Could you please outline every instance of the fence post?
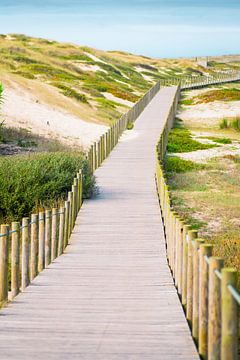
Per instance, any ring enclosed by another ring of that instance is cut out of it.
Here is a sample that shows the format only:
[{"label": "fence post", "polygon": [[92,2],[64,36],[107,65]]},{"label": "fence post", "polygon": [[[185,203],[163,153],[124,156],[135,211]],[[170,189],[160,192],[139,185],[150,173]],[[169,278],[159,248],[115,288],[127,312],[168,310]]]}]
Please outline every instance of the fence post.
[{"label": "fence post", "polygon": [[31,217],[31,236],[30,255],[30,281],[32,281],[37,275],[37,265],[38,245],[38,215],[36,214],[32,214]]},{"label": "fence post", "polygon": [[192,243],[194,239],[196,239],[198,234],[197,231],[191,230],[189,231],[188,232],[188,253],[187,272],[187,312],[186,310],[187,319],[190,325],[192,325],[192,321],[193,301],[193,243]]},{"label": "fence post", "polygon": [[69,201],[65,201],[65,216],[64,233],[64,250],[68,244],[69,235],[68,231],[69,227],[69,215],[70,203]]},{"label": "fence post", "polygon": [[74,228],[76,217],[76,209],[77,203],[76,205],[77,191],[77,187],[76,185],[72,185],[73,200],[72,205],[72,229]]},{"label": "fence post", "polygon": [[207,359],[208,327],[208,299],[209,271],[209,266],[208,262],[212,254],[213,245],[207,244],[200,245],[199,260],[199,353],[203,360]]},{"label": "fence post", "polygon": [[188,258],[188,250],[187,235],[189,228],[189,226],[187,225],[183,225],[183,232],[182,237],[183,241],[182,252],[183,250],[182,263],[182,304],[185,310],[186,310],[187,300],[187,276]]},{"label": "fence post", "polygon": [[[12,299],[19,293],[20,283],[20,231],[20,223],[18,222],[13,222],[12,225],[11,230],[13,231],[11,239],[11,299]],[[1,242],[3,240],[1,239],[0,239]]]},{"label": "fence post", "polygon": [[0,248],[0,306],[3,306],[8,300],[8,252],[9,232],[9,225],[1,225],[1,229]]},{"label": "fence post", "polygon": [[58,256],[60,256],[63,252],[64,234],[65,215],[65,207],[61,206],[60,209],[60,214],[59,229],[59,233],[58,250]]},{"label": "fence post", "polygon": [[22,290],[23,290],[28,286],[30,281],[29,278],[29,232],[29,218],[26,217],[22,219]]},{"label": "fence post", "polygon": [[215,271],[221,271],[224,263],[222,259],[215,257],[211,257],[209,267],[209,293],[208,316],[208,360],[220,360],[221,342],[221,281],[216,275]]},{"label": "fence post", "polygon": [[237,304],[235,300],[229,290],[228,286],[231,285],[236,288],[237,280],[237,271],[232,268],[223,268],[221,272],[222,277],[221,302],[222,315],[221,342],[221,359],[228,360],[238,360],[238,313]]},{"label": "fence post", "polygon": [[68,194],[68,200],[70,204],[69,211],[69,238],[70,238],[72,230],[72,220],[73,204],[73,195],[72,191],[69,191]]},{"label": "fence post", "polygon": [[45,267],[45,216],[44,212],[40,212],[39,215],[39,242],[38,261],[38,272],[41,272]]},{"label": "fence post", "polygon": [[45,266],[47,266],[50,264],[51,260],[51,210],[46,210],[45,213]]},{"label": "fence post", "polygon": [[52,208],[52,224],[51,239],[52,237],[51,246],[51,261],[53,261],[57,256],[57,229],[58,213],[58,209],[56,208]]},{"label": "fence post", "polygon": [[180,218],[179,223],[179,240],[178,251],[179,255],[178,264],[178,275],[177,273],[178,279],[178,292],[182,297],[182,268],[183,250],[183,225],[184,225],[182,220]]},{"label": "fence post", "polygon": [[197,344],[198,344],[199,329],[199,249],[200,245],[204,243],[204,239],[197,239],[194,241],[193,252],[193,308],[192,329],[192,333],[193,337]]},{"label": "fence post", "polygon": [[74,178],[74,186],[75,194],[74,192],[75,198],[75,213],[74,215],[76,220],[77,216],[79,207],[79,189],[78,178],[76,178],[78,177]]}]

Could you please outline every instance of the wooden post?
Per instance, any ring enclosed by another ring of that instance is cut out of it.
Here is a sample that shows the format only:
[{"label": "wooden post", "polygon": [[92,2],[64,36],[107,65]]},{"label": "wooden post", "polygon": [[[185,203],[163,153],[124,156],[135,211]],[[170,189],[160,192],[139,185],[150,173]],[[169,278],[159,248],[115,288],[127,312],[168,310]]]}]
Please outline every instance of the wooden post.
[{"label": "wooden post", "polygon": [[0,307],[4,306],[6,302],[7,304],[8,298],[8,252],[9,232],[9,225],[1,225],[0,249]]},{"label": "wooden post", "polygon": [[74,178],[74,188],[75,204],[75,215],[74,213],[75,218],[74,221],[76,218],[78,213],[79,203],[79,197],[78,193],[79,191],[78,178],[76,178],[78,177]]},{"label": "wooden post", "polygon": [[237,282],[237,271],[232,268],[223,268],[221,272],[222,277],[221,286],[222,284],[221,295],[222,323],[221,332],[221,359],[226,360],[238,360],[238,306],[236,301],[233,297],[229,290],[228,286],[230,285],[236,288]]},{"label": "wooden post", "polygon": [[187,235],[189,230],[189,226],[187,225],[183,225],[182,244],[182,295],[182,304],[185,310],[186,310],[187,300],[187,274],[188,256],[188,250]]},{"label": "wooden post", "polygon": [[46,210],[45,213],[45,266],[47,266],[50,264],[51,260],[51,210]]},{"label": "wooden post", "polygon": [[65,201],[65,216],[64,233],[64,250],[68,244],[69,236],[69,231],[68,233],[69,225],[69,215],[70,203],[69,201]]},{"label": "wooden post", "polygon": [[72,232],[72,219],[73,215],[72,217],[73,209],[73,194],[71,190],[69,193],[68,191],[68,201],[70,202],[69,213],[69,239],[70,237],[70,236]]},{"label": "wooden post", "polygon": [[190,326],[192,325],[192,318],[193,298],[193,245],[192,243],[193,239],[196,239],[198,234],[197,231],[191,230],[187,232],[188,238],[188,255],[187,274],[187,309],[186,313],[188,322],[189,322]]},{"label": "wooden post", "polygon": [[53,261],[57,256],[57,231],[58,213],[58,209],[56,208],[52,208],[52,219],[51,244],[51,261]]},{"label": "wooden post", "polygon": [[223,267],[224,263],[222,259],[215,257],[211,257],[209,267],[209,293],[208,316],[208,360],[221,360],[220,354],[221,350],[221,281],[216,275],[215,270],[220,271]]},{"label": "wooden post", "polygon": [[[19,293],[20,285],[20,223],[18,222],[13,222],[12,225],[11,229],[13,233],[12,232],[11,239],[11,299],[12,299]],[[1,237],[0,241],[2,241]]]},{"label": "wooden post", "polygon": [[37,267],[38,247],[38,214],[32,214],[31,217],[31,236],[30,255],[30,281],[32,281],[37,275]]},{"label": "wooden post", "polygon": [[44,212],[40,212],[39,215],[39,242],[38,261],[38,272],[41,272],[45,267],[45,216]]},{"label": "wooden post", "polygon": [[193,337],[197,344],[198,344],[199,327],[199,249],[200,245],[204,243],[204,239],[197,239],[194,241],[193,252],[193,310],[192,329],[192,333]]},{"label": "wooden post", "polygon": [[181,297],[182,293],[182,268],[183,250],[183,222],[180,218],[179,223],[179,239],[178,252],[179,256],[178,263],[178,275],[177,273],[178,281],[178,292],[180,295]]},{"label": "wooden post", "polygon": [[74,228],[75,222],[76,206],[76,193],[77,189],[76,185],[72,185],[73,203],[72,201],[72,229]]},{"label": "wooden post", "polygon": [[28,286],[30,282],[29,269],[29,242],[30,244],[29,237],[29,218],[26,217],[22,219],[22,290],[23,290]]},{"label": "wooden post", "polygon": [[213,245],[209,244],[200,244],[199,261],[199,353],[203,360],[207,360],[207,354],[208,332],[208,296],[209,274],[209,264],[208,266],[209,259],[212,255]]},{"label": "wooden post", "polygon": [[77,213],[78,213],[81,207],[81,170],[77,173],[78,186],[78,190],[77,194],[78,198],[77,204],[78,203]]},{"label": "wooden post", "polygon": [[58,250],[58,256],[60,256],[63,252],[64,234],[65,215],[65,209],[62,205],[60,208],[60,216],[59,229],[59,233]]}]

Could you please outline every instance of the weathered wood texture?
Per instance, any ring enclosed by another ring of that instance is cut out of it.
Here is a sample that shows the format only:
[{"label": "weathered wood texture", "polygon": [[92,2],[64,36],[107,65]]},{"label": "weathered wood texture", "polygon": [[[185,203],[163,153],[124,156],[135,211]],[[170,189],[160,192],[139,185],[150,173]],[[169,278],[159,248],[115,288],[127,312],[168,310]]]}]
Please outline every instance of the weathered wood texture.
[{"label": "weathered wood texture", "polygon": [[121,360],[192,360],[198,357],[166,260],[165,243],[154,179],[155,165],[155,146],[172,101],[176,88],[166,88],[160,91],[140,116],[133,130],[126,132],[115,149],[96,172],[99,191],[95,198],[85,202],[79,214],[68,246],[63,255],[58,258],[34,279],[33,283],[8,306],[1,311],[0,332],[0,349],[1,359],[28,360],[46,359]]}]

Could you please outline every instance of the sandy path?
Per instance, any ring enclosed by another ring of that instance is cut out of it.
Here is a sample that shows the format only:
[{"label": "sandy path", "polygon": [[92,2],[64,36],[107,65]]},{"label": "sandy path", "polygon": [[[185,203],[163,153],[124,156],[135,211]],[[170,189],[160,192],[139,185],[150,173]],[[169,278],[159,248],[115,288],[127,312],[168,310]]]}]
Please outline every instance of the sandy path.
[{"label": "sandy path", "polygon": [[6,125],[18,128],[27,128],[36,134],[50,138],[57,139],[62,142],[69,145],[81,146],[85,148],[89,146],[94,141],[100,137],[106,130],[107,126],[87,122],[57,107],[53,108],[43,103],[38,102],[37,98],[33,95],[22,89],[5,88],[4,95],[4,103],[2,107],[2,113]]}]

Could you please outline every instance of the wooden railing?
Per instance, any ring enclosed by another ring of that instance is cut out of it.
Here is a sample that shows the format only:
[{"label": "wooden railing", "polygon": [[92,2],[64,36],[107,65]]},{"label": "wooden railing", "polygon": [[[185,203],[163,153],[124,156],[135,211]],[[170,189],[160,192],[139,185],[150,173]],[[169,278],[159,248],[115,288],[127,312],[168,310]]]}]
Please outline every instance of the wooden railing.
[{"label": "wooden railing", "polygon": [[181,78],[172,78],[164,79],[160,80],[160,86],[180,86],[182,90],[187,89],[191,89],[203,87],[207,86],[212,85],[230,82],[239,81],[240,79],[240,71],[234,70],[227,70],[229,71],[221,72],[217,72],[212,75],[190,76],[185,76]]},{"label": "wooden railing", "polygon": [[240,295],[236,288],[237,274],[237,270],[230,268],[224,268],[224,260],[216,257],[212,256],[213,246],[207,243],[202,239],[198,238],[198,233],[190,228],[171,207],[171,198],[163,168],[163,161],[166,150],[168,138],[168,134],[173,125],[180,92],[179,86],[175,99],[156,148],[156,178],[157,188],[166,237],[166,246],[168,261],[176,287],[188,321],[201,358],[211,360],[238,360],[238,332]]},{"label": "wooden railing", "polygon": [[[83,181],[83,175],[80,169],[74,180],[71,191],[68,192],[68,199],[58,208],[47,209],[27,217],[23,218],[21,222],[12,222],[11,226],[7,224],[1,225],[0,232],[0,306],[4,306],[8,301],[13,299],[19,292],[24,290],[36,276],[58,256],[62,254],[69,242],[70,236],[74,227],[77,215],[82,205]],[[159,90],[159,83],[158,83],[124,115],[113,125],[107,131],[100,139],[91,146],[87,154],[87,158],[90,169],[92,173],[99,167],[117,143],[122,133],[126,128],[128,123],[135,121],[140,114]]]}]

